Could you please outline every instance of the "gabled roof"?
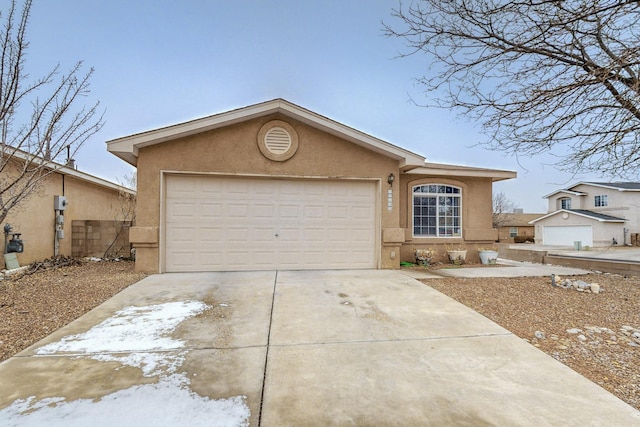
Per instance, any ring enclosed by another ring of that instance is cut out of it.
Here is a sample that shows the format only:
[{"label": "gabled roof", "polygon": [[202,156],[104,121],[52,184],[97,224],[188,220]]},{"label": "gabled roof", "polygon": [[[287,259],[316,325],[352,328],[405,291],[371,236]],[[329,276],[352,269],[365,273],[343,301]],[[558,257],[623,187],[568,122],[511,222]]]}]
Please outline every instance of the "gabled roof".
[{"label": "gabled roof", "polygon": [[282,99],[273,100],[178,124],[107,141],[108,151],[119,157],[132,165],[136,166],[139,149],[183,137],[200,133],[276,113],[285,115],[308,125],[344,139],[399,161],[401,168],[422,166],[425,161],[424,157],[335,121]]},{"label": "gabled roof", "polygon": [[500,227],[506,227],[529,226],[532,221],[537,219],[545,215],[541,213],[501,213],[500,216]]},{"label": "gabled roof", "polygon": [[556,215],[562,213],[571,214],[591,219],[596,220],[600,222],[613,222],[624,223],[626,219],[616,217],[595,212],[587,210],[577,209],[560,209],[560,210],[553,212],[531,221],[528,223],[533,224],[537,222]]},{"label": "gabled roof", "polygon": [[112,182],[78,170],[73,167],[49,160],[49,161],[42,158],[18,149],[12,148],[9,155],[13,158],[28,162],[28,163],[35,162],[38,164],[44,164],[47,169],[60,174],[70,176],[86,182],[113,190],[120,191],[132,194],[136,191]]},{"label": "gabled roof", "polygon": [[543,196],[543,198],[548,198],[554,195],[561,193],[578,196],[585,196],[588,194],[586,193],[573,191],[566,189],[560,189],[562,190],[557,190],[547,195]]},{"label": "gabled roof", "polygon": [[610,183],[588,182],[583,182],[576,184],[576,186],[582,184],[590,185],[607,188],[616,189],[619,191],[640,191],[640,182],[616,182]]},{"label": "gabled roof", "polygon": [[464,166],[436,163],[431,163],[425,162],[423,166],[409,170],[405,173],[413,174],[417,174],[435,176],[455,176],[476,177],[491,178],[493,182],[515,178],[518,174],[513,171],[499,170]]},{"label": "gabled roof", "polygon": [[581,185],[586,185],[604,188],[614,189],[620,191],[627,191],[636,192],[640,191],[640,182],[615,182],[611,183],[599,182],[583,182],[579,182],[565,189],[557,190],[543,197],[548,198],[559,193],[566,193],[572,195],[581,196],[585,196],[588,194],[584,192],[580,192],[573,190],[573,189]]}]

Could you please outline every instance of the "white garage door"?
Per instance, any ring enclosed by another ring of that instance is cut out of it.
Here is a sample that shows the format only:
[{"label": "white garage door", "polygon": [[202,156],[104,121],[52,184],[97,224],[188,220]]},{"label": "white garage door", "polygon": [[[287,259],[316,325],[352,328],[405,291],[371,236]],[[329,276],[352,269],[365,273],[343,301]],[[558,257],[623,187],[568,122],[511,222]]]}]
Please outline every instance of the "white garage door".
[{"label": "white garage door", "polygon": [[324,269],[373,268],[376,264],[375,182],[358,181],[302,180],[287,180],[250,178],[170,175],[166,179],[165,226],[165,272],[197,271],[224,271],[278,269]]},{"label": "white garage door", "polygon": [[593,237],[592,226],[588,225],[584,226],[543,226],[543,244],[547,245],[568,246],[573,247],[575,241],[580,241],[582,246],[593,246]]}]

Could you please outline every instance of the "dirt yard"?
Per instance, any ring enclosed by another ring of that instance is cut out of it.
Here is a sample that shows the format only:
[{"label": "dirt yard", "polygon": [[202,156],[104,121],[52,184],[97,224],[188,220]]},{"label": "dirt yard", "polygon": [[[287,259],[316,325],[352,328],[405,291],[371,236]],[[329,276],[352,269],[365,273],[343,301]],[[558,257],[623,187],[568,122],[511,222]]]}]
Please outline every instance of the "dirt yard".
[{"label": "dirt yard", "polygon": [[88,262],[81,265],[38,271],[32,275],[16,276],[0,281],[0,362],[35,343],[49,334],[74,320],[133,283],[142,279],[144,275],[134,272],[133,263],[125,261],[114,262],[103,261],[99,262]]},{"label": "dirt yard", "polygon": [[604,291],[598,294],[580,292],[551,286],[551,278],[484,278],[470,279],[458,278],[426,279],[424,283],[453,298],[499,324],[559,361],[565,364],[634,407],[640,410],[640,278],[605,274],[592,274],[574,277],[588,283],[598,283]]},{"label": "dirt yard", "polygon": [[[601,274],[579,277],[586,282],[596,282],[605,290],[598,295],[551,287],[550,278],[428,279],[423,282],[448,295],[484,315],[606,389],[634,407],[640,409],[640,278]],[[133,262],[90,262],[80,265],[41,271],[19,278],[0,280],[0,361],[7,359],[75,319],[144,276],[133,271]]]}]

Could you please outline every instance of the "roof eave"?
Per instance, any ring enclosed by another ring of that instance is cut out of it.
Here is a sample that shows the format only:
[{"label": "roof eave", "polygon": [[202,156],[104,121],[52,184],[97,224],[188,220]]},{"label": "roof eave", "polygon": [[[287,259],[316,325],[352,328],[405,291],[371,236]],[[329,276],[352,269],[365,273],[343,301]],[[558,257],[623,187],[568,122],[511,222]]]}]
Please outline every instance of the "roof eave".
[{"label": "roof eave", "polygon": [[128,188],[112,182],[78,170],[50,160],[45,160],[42,158],[20,150],[15,150],[11,155],[23,161],[31,162],[36,161],[40,162],[44,167],[54,172],[73,177],[83,181],[114,190],[128,193],[135,194],[135,190]]},{"label": "roof eave", "polygon": [[462,176],[467,177],[490,178],[494,182],[516,178],[518,173],[514,171],[501,170],[482,168],[436,163],[429,163],[425,162],[423,166],[409,170],[405,173],[412,174],[438,176]]},{"label": "roof eave", "polygon": [[593,216],[582,214],[582,213],[564,209],[559,210],[555,211],[544,216],[536,219],[529,222],[529,224],[533,224],[539,221],[550,217],[558,214],[562,212],[583,217],[584,218],[588,218],[599,222],[622,223],[626,222],[626,220],[621,218],[619,219],[612,219],[598,218]]},{"label": "roof eave", "polygon": [[255,118],[276,113],[280,113],[313,127],[342,138],[361,146],[399,161],[401,168],[412,166],[422,166],[425,161],[424,157],[364,133],[303,108],[282,99],[276,99],[269,101],[234,110],[213,115],[183,123],[107,141],[108,151],[135,166],[137,162],[139,149],[171,140],[181,138],[246,121]]}]

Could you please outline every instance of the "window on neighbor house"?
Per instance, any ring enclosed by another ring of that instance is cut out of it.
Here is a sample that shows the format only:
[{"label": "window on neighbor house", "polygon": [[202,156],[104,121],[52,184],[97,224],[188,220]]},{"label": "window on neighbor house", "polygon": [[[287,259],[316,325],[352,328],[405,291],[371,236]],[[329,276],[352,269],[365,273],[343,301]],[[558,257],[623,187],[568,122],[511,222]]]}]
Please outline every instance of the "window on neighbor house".
[{"label": "window on neighbor house", "polygon": [[461,237],[461,189],[453,186],[434,184],[418,185],[413,187],[413,237]]},{"label": "window on neighbor house", "polygon": [[608,206],[608,196],[606,195],[597,195],[599,196],[595,196],[595,207],[603,207]]},{"label": "window on neighbor house", "polygon": [[516,237],[518,234],[518,228],[516,227],[510,227],[509,237]]},{"label": "window on neighbor house", "polygon": [[560,201],[561,209],[571,209],[571,198],[561,198]]}]

